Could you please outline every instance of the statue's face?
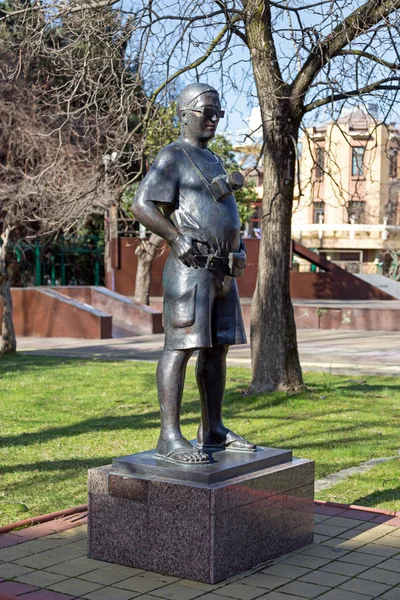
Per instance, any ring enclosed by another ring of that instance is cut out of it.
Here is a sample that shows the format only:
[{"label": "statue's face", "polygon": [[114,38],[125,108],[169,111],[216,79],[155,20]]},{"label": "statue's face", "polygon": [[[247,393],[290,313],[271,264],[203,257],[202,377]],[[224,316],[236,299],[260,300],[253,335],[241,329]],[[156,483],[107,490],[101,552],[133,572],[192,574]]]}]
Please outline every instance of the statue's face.
[{"label": "statue's face", "polygon": [[182,119],[185,124],[186,132],[195,139],[200,142],[206,142],[212,139],[215,135],[219,121],[219,117],[215,114],[212,116],[206,116],[200,112],[196,111],[195,109],[206,107],[210,109],[215,109],[220,110],[221,108],[219,97],[216,93],[208,92],[203,94],[199,97],[193,110],[185,110],[184,115]]}]

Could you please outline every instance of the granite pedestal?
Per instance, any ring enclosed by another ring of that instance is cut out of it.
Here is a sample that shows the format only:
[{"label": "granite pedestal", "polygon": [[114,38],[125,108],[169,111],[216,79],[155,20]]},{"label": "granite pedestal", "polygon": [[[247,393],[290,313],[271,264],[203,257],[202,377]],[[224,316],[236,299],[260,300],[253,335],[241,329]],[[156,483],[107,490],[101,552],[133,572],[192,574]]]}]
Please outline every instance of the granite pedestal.
[{"label": "granite pedestal", "polygon": [[213,453],[212,464],[195,466],[176,465],[155,458],[154,451],[142,453],[114,460],[112,465],[89,470],[89,557],[96,559],[209,583],[215,583],[312,542],[313,536],[314,462],[307,460],[292,458],[291,451],[258,447],[255,453],[224,451]]}]

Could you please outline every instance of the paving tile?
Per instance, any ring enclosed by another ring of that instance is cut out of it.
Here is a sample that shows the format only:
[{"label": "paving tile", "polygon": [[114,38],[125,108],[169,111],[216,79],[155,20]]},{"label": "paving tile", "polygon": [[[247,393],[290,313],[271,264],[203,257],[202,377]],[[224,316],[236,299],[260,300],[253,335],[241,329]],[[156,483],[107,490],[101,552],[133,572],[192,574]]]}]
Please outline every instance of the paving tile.
[{"label": "paving tile", "polygon": [[333,517],[330,515],[324,515],[319,513],[315,513],[314,516],[314,523],[317,524],[325,521]]},{"label": "paving tile", "polygon": [[[304,597],[297,596],[285,594],[280,592],[273,591],[257,599],[258,600],[304,600]],[[199,599],[203,600],[203,598]]]},{"label": "paving tile", "polygon": [[335,516],[330,518],[324,522],[326,525],[343,527],[347,529],[349,529],[353,528],[357,525],[361,525],[365,522],[362,520],[351,519],[345,518],[341,516]]},{"label": "paving tile", "polygon": [[[319,544],[327,540],[331,539],[330,537],[325,535],[317,534],[314,533],[314,542],[315,544]],[[344,533],[346,533],[345,531]]]},{"label": "paving tile", "polygon": [[33,569],[19,565],[11,563],[2,563],[0,566],[0,577],[7,579],[12,579],[18,576],[26,574],[33,572]]},{"label": "paving tile", "polygon": [[87,555],[88,544],[87,543],[87,539],[85,536],[85,538],[77,540],[71,541],[66,547],[69,549],[74,549],[81,550]]},{"label": "paving tile", "polygon": [[[72,541],[76,539],[80,539],[83,537],[79,535],[78,527],[72,531],[70,532],[68,531],[60,531],[54,532],[48,535],[46,539],[58,539],[66,543],[70,543]],[[73,534],[71,538],[71,532]]]},{"label": "paving tile", "polygon": [[381,569],[380,567],[374,567],[369,569],[362,573],[359,577],[367,580],[387,584],[392,586],[400,584],[400,573]]},{"label": "paving tile", "polygon": [[[400,561],[396,558],[392,558],[380,563],[379,564],[379,568],[382,569],[386,569],[390,571],[400,572]],[[0,576],[1,574],[1,569],[0,571]]]},{"label": "paving tile", "polygon": [[290,580],[295,579],[304,575],[310,572],[311,568],[301,567],[297,566],[283,563],[278,563],[260,571],[268,575],[273,575],[283,577]]},{"label": "paving tile", "polygon": [[375,529],[378,525],[369,521],[355,527],[355,529],[365,531],[371,530]]},{"label": "paving tile", "polygon": [[385,560],[384,557],[363,553],[359,551],[355,551],[343,556],[338,559],[340,561],[352,563],[357,565],[374,566]]},{"label": "paving tile", "polygon": [[25,544],[20,545],[9,548],[0,549],[0,560],[6,562],[11,562],[22,557],[30,554],[29,550],[24,548]]},{"label": "paving tile", "polygon": [[334,547],[340,549],[349,551],[356,550],[366,545],[366,541],[359,541],[357,538],[353,539],[343,539],[338,537],[336,538],[332,538],[321,544],[321,546],[326,547]]},{"label": "paving tile", "polygon": [[[251,585],[247,585],[244,583],[233,583],[223,587],[219,588],[217,593],[223,596],[230,598],[234,598],[240,600],[252,600],[264,594],[265,594],[265,589],[259,588]],[[285,580],[286,582],[289,580]]]},{"label": "paving tile", "polygon": [[390,525],[398,527],[400,527],[400,518],[398,517],[391,517],[383,515],[380,515],[373,519],[373,522],[380,523],[385,523],[386,525]]},{"label": "paving tile", "polygon": [[28,574],[16,577],[15,580],[19,582],[40,587],[48,587],[53,584],[55,584],[65,579],[65,576],[61,575],[57,575],[46,571],[42,571],[38,570]]},{"label": "paving tile", "polygon": [[351,591],[375,598],[380,595],[389,590],[391,586],[376,582],[370,581],[357,577],[348,581],[337,588],[346,590]]},{"label": "paving tile", "polygon": [[359,531],[359,533],[355,536],[354,536],[356,540],[362,541],[368,544],[372,542],[376,542],[377,540],[381,540],[385,538],[385,536],[389,534],[383,532],[376,529],[371,529],[368,531]]},{"label": "paving tile", "polygon": [[329,515],[332,516],[338,515],[346,511],[344,510],[346,509],[340,508],[321,505],[316,505],[314,509],[315,514]]},{"label": "paving tile", "polygon": [[49,539],[49,535],[47,537],[36,540],[28,541],[24,543],[22,547],[26,550],[31,554],[48,551],[60,545],[61,541],[57,539]]},{"label": "paving tile", "polygon": [[303,554],[299,554],[288,558],[284,560],[284,564],[289,564],[297,566],[308,567],[312,569],[316,569],[323,565],[327,564],[330,560],[317,557],[313,557],[308,555]]},{"label": "paving tile", "polygon": [[368,567],[364,565],[363,566],[344,562],[334,561],[324,566],[320,567],[320,571],[332,573],[340,575],[347,575],[353,577],[366,570]]},{"label": "paving tile", "polygon": [[[215,592],[209,592],[211,593],[207,593],[203,596],[201,596],[201,600],[226,600],[226,597],[220,595]],[[151,600],[159,600],[158,598],[152,597],[151,596]],[[146,596],[145,600],[150,600],[150,596],[148,599]],[[140,597],[140,600],[143,600],[144,597]],[[293,599],[294,598],[290,599],[293,600]]]},{"label": "paving tile", "polygon": [[373,512],[365,511],[354,509],[349,509],[351,510],[347,510],[340,515],[342,517],[354,520],[362,520],[369,521],[373,519],[377,516],[377,514]]},{"label": "paving tile", "polygon": [[63,521],[59,520],[60,521],[54,521],[50,524],[48,526],[48,530],[54,532],[63,531],[65,530],[72,533],[73,536],[73,531],[75,527],[71,528],[71,524],[68,522]]},{"label": "paving tile", "polygon": [[140,569],[132,567],[126,567],[128,566],[114,564],[110,565],[109,563],[104,563],[101,561],[95,561],[92,559],[87,559],[90,561],[98,563],[101,565],[105,566],[107,564],[109,568],[115,570],[120,571],[132,577],[138,574],[146,572],[142,569]]},{"label": "paving tile", "polygon": [[180,580],[180,584],[186,587],[188,587],[205,591],[212,591],[217,589],[225,585],[225,582],[220,583],[216,584],[209,584],[202,582],[195,581],[191,580],[183,579],[184,580]]},{"label": "paving tile", "polygon": [[82,597],[88,600],[130,600],[139,596],[140,596],[140,600],[142,600],[143,596],[136,592],[114,588],[115,587],[105,587],[90,593]]},{"label": "paving tile", "polygon": [[171,576],[156,572],[148,571],[142,571],[141,575],[145,578],[156,579],[167,584],[177,582],[181,582],[180,578],[178,577]]},{"label": "paving tile", "polygon": [[261,573],[256,573],[249,576],[242,580],[241,579],[241,583],[251,586],[255,586],[261,588],[272,590],[290,582],[290,579],[284,577]]},{"label": "paving tile", "polygon": [[345,527],[331,526],[327,525],[325,522],[323,523],[315,526],[314,531],[315,533],[325,535],[332,537],[334,537],[338,536],[343,532],[350,528],[351,527]]},{"label": "paving tile", "polygon": [[362,535],[364,532],[361,531],[356,529],[350,529],[346,531],[342,533],[341,533],[340,537],[343,539],[353,539],[358,540],[360,535]]},{"label": "paving tile", "polygon": [[[142,595],[138,595],[135,597],[138,597],[138,600],[160,600],[160,598],[152,595],[146,594]],[[222,600],[222,598],[220,595],[217,599]]]},{"label": "paving tile", "polygon": [[204,597],[203,596],[203,591],[201,590],[190,588],[183,586],[178,583],[174,583],[163,587],[156,590],[158,591],[154,593],[161,598],[169,599],[174,600],[191,600],[200,596]]},{"label": "paving tile", "polygon": [[400,537],[400,528],[395,528],[397,529],[392,529],[392,532],[391,530],[390,535],[394,535],[395,536]]},{"label": "paving tile", "polygon": [[400,597],[400,586],[396,586],[396,587],[390,590],[382,596],[381,595],[380,600],[398,600]]},{"label": "paving tile", "polygon": [[382,524],[378,524],[370,523],[371,527],[373,526],[373,531],[383,535],[391,534],[392,535],[398,530],[394,527]]},{"label": "paving tile", "polygon": [[379,543],[382,545],[393,546],[391,547],[398,548],[399,553],[400,551],[400,537],[389,534],[379,539]]},{"label": "paving tile", "polygon": [[144,593],[149,592],[166,585],[162,582],[155,579],[146,578],[138,575],[115,584],[115,587]]},{"label": "paving tile", "polygon": [[329,587],[303,582],[296,580],[282,587],[279,591],[283,593],[291,594],[306,598],[315,598],[321,595],[325,592],[329,591]]},{"label": "paving tile", "polygon": [[331,573],[324,571],[313,571],[299,578],[297,581],[302,581],[315,584],[320,585],[331,587],[336,587],[348,581],[350,577],[348,576]]},{"label": "paving tile", "polygon": [[88,572],[79,576],[82,579],[88,581],[105,585],[110,586],[115,583],[119,582],[130,577],[131,576],[121,571],[115,570],[111,567],[112,568],[104,568]]},{"label": "paving tile", "polygon": [[21,543],[24,541],[18,536],[17,536],[10,534],[4,534],[0,535],[0,548],[4,548],[16,545]]},{"label": "paving tile", "polygon": [[346,591],[342,589],[337,588],[330,591],[320,597],[320,600],[371,600],[371,597],[363,594],[359,594],[354,592]]},{"label": "paving tile", "polygon": [[110,564],[99,561],[92,560],[84,557],[60,563],[51,567],[47,567],[46,571],[66,576],[67,577],[76,577],[82,575],[91,571],[97,570],[103,566],[109,565]]},{"label": "paving tile", "polygon": [[51,558],[60,558],[60,560],[65,561],[86,556],[87,552],[80,548],[73,548],[75,547],[70,548],[70,545],[62,545],[64,546],[59,546],[49,550],[41,554],[43,554]]},{"label": "paving tile", "polygon": [[378,543],[372,543],[367,545],[360,548],[360,552],[374,555],[383,557],[390,558],[399,553],[399,549],[388,546],[384,546]]},{"label": "paving tile", "polygon": [[34,554],[27,556],[23,557],[14,561],[16,564],[29,567],[36,569],[43,569],[47,567],[53,566],[55,564],[59,563],[60,558],[53,558],[46,556],[42,554]]},{"label": "paving tile", "polygon": [[18,597],[24,600],[76,600],[73,596],[62,594],[48,590],[40,590],[28,593]]},{"label": "paving tile", "polygon": [[345,555],[348,551],[340,548],[323,546],[313,546],[308,548],[304,550],[301,554],[330,559],[335,560],[341,556]]},{"label": "paving tile", "polygon": [[21,583],[11,582],[0,582],[0,594],[12,596],[17,596],[26,593],[37,590],[36,586],[25,585]]},{"label": "paving tile", "polygon": [[71,578],[63,581],[50,586],[48,586],[51,590],[62,593],[72,595],[73,597],[85,595],[98,589],[104,586],[90,582],[84,581],[80,579],[75,578]]}]

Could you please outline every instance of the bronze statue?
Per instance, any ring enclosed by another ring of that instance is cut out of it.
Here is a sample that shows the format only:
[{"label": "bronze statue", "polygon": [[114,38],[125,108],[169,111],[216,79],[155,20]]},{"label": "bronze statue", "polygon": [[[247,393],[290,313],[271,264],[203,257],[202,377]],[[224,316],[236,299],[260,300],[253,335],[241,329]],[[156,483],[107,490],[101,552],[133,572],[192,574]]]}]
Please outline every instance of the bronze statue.
[{"label": "bronze statue", "polygon": [[[244,179],[240,173],[227,174],[220,158],[206,147],[214,136],[219,120],[224,117],[217,90],[207,84],[193,83],[184,88],[178,99],[178,114],[181,124],[181,134],[177,140],[160,151],[153,165],[141,184],[132,206],[132,210],[137,220],[169,243],[170,251],[163,274],[165,346],[157,368],[157,383],[161,414],[161,431],[155,456],[177,463],[209,463],[208,450],[224,449],[255,452],[256,446],[225,427],[222,421],[222,408],[226,378],[226,356],[230,345],[247,343],[235,278],[243,274],[246,258],[246,250],[240,235],[240,221],[233,191],[242,187]],[[201,403],[201,422],[198,432],[198,443],[196,447],[183,437],[180,428],[180,412],[187,363],[194,350],[199,350],[196,371]]]}]

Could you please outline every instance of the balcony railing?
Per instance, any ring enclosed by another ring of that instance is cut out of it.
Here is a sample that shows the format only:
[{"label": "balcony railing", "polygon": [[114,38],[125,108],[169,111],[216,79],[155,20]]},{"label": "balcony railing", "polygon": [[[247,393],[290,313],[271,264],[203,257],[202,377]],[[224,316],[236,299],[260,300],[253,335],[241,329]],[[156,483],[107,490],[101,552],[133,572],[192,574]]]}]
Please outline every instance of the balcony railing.
[{"label": "balcony railing", "polygon": [[315,233],[319,239],[323,239],[323,237],[329,237],[329,232],[336,232],[337,236],[335,237],[345,237],[353,240],[356,236],[359,237],[364,233],[376,239],[379,238],[384,241],[388,239],[391,234],[396,233],[400,234],[400,225],[372,224],[327,224],[315,224],[293,225],[292,228],[292,233],[294,237],[302,237],[303,234]]}]

